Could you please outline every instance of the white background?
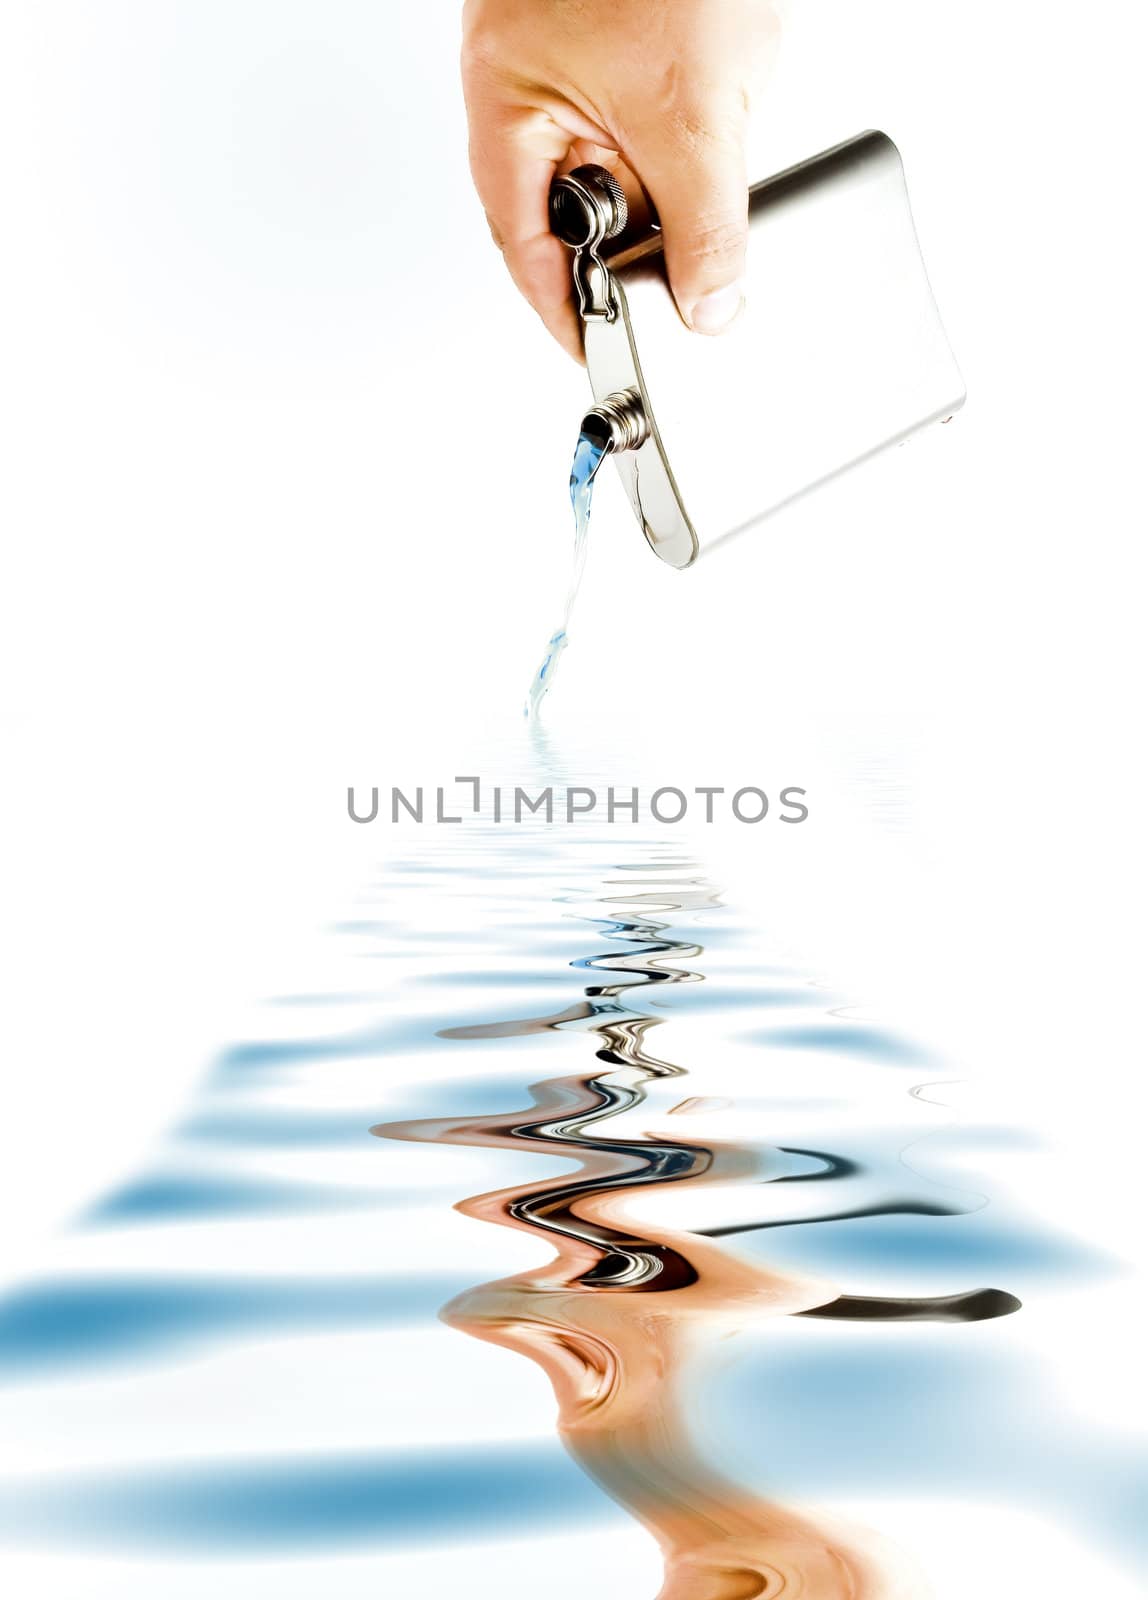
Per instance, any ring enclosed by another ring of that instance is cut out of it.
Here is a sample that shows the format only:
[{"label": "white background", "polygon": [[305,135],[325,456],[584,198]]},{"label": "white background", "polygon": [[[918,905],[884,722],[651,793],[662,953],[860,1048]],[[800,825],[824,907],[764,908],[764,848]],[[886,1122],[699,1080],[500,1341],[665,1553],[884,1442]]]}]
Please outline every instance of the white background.
[{"label": "white background", "polygon": [[[469,186],[456,66],[456,7],[341,0],[6,1],[0,13],[0,533],[3,539],[3,1116],[0,1123],[0,1273],[30,1267],[50,1230],[142,1154],[255,1000],[306,983],[321,931],[395,839],[345,820],[344,787],[528,770],[514,750],[522,693],[566,578],[565,476],[585,379],[548,341],[505,280]],[[1128,4],[795,0],[779,68],[754,132],[757,176],[873,125],[901,144],[926,260],[971,397],[958,421],[832,486],[683,576],[653,561],[612,485],[601,493],[585,591],[549,720],[558,747],[625,780],[804,783],[816,802],[806,829],[724,832],[694,842],[761,917],[763,945],[780,936],[893,1022],[918,1029],[1062,1151],[1032,1198],[1059,1225],[1136,1254],[1144,1061],[1142,700],[1143,208],[1140,17]]]}]

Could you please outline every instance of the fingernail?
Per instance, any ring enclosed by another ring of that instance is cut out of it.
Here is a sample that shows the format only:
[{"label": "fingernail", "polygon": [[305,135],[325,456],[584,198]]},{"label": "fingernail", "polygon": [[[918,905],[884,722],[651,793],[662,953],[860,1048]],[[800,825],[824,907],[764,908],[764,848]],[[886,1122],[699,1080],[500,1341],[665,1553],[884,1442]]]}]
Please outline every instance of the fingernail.
[{"label": "fingernail", "polygon": [[694,304],[689,319],[690,325],[694,331],[707,335],[716,335],[722,333],[736,320],[744,305],[743,285],[740,280],[719,290],[713,291],[704,296]]}]

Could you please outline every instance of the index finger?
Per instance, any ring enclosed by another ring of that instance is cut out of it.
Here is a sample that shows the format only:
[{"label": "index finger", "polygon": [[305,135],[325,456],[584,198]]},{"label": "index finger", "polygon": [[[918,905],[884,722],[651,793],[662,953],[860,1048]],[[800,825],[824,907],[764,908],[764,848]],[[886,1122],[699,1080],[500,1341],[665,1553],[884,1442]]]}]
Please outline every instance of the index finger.
[{"label": "index finger", "polygon": [[496,243],[502,252],[514,282],[564,348],[579,362],[583,361],[581,327],[573,302],[569,250],[550,232],[548,202],[551,183],[569,149],[572,138],[543,111],[479,106],[471,112],[470,160],[473,178]]}]

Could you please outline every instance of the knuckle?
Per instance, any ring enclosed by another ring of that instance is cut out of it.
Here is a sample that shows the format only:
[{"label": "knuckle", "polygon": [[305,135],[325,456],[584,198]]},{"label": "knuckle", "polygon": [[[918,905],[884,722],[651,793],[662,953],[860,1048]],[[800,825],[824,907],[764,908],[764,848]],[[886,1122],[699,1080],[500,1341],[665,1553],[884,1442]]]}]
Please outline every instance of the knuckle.
[{"label": "knuckle", "polygon": [[506,251],[505,238],[502,230],[491,213],[488,210],[485,214],[488,229],[492,242],[499,252],[505,255]]},{"label": "knuckle", "polygon": [[723,264],[740,254],[744,246],[745,234],[745,224],[739,219],[728,216],[709,218],[703,216],[696,220],[691,230],[689,240],[689,254],[699,265],[714,264]]},{"label": "knuckle", "polygon": [[741,89],[725,87],[708,93],[703,85],[681,85],[669,100],[664,112],[669,137],[680,146],[697,153],[736,151],[742,144],[748,113],[748,101]]},{"label": "knuckle", "polygon": [[687,104],[676,106],[670,114],[668,132],[672,144],[681,151],[691,156],[696,156],[706,151],[714,141],[713,130],[705,109]]},{"label": "knuckle", "polygon": [[491,29],[483,27],[473,27],[464,33],[460,51],[460,66],[464,86],[475,85],[497,79],[504,62],[503,44]]}]

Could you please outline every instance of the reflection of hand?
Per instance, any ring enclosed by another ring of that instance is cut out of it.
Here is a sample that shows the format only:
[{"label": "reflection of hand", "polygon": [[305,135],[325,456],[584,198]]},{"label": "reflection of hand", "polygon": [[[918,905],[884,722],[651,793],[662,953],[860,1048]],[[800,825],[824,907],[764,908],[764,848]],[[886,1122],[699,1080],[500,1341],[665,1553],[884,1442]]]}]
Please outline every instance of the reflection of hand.
[{"label": "reflection of hand", "polygon": [[548,192],[553,175],[584,162],[598,162],[616,172],[636,210],[646,192],[664,231],[667,272],[682,318],[699,333],[720,333],[740,311],[747,211],[744,135],[750,96],[772,51],[778,24],[771,0],[465,0],[463,78],[469,120],[471,169],[494,235],[516,284],[565,348],[581,359],[581,337],[572,300],[569,253],[548,231]]}]

